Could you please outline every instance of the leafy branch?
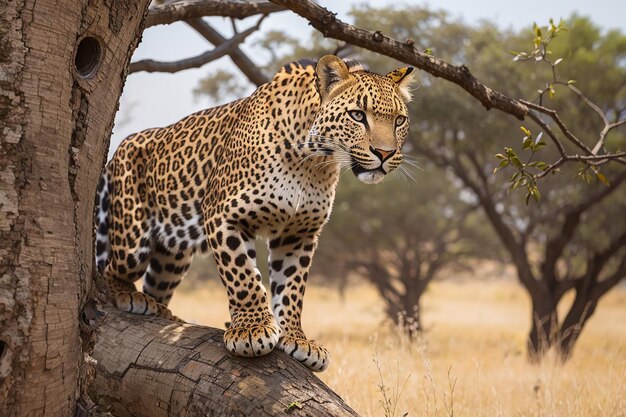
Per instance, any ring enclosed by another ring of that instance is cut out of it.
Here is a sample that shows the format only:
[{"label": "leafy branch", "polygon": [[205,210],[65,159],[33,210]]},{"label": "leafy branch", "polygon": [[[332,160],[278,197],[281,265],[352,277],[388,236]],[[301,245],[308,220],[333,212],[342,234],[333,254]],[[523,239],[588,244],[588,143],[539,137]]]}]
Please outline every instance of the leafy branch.
[{"label": "leafy branch", "polygon": [[[608,115],[579,89],[575,86],[576,80],[561,81],[557,72],[557,66],[563,62],[563,58],[551,59],[552,52],[549,48],[550,43],[556,38],[559,32],[568,30],[561,20],[557,26],[551,18],[545,32],[535,23],[533,27],[533,49],[529,52],[520,52],[512,51],[514,61],[531,61],[549,65],[552,77],[543,87],[537,90],[538,96],[535,102],[519,100],[529,108],[528,116],[543,130],[534,140],[527,127],[521,127],[526,135],[523,139],[523,150],[531,150],[529,161],[523,164],[513,149],[507,147],[504,154],[495,155],[501,161],[494,173],[507,166],[514,166],[518,171],[511,177],[509,189],[513,190],[522,186],[527,190],[526,203],[532,197],[537,201],[541,200],[536,181],[551,173],[556,173],[563,164],[570,161],[577,161],[583,163],[583,168],[578,172],[578,177],[589,183],[593,177],[592,172],[599,181],[608,186],[610,181],[600,170],[600,166],[610,161],[626,165],[626,152],[619,150],[608,152],[605,146],[606,138],[610,131],[626,123],[626,119],[610,122]],[[590,148],[572,132],[559,116],[558,112],[543,105],[546,94],[550,99],[555,98],[558,86],[567,88],[587,106],[600,116],[604,125],[593,148]],[[540,161],[532,161],[536,152],[546,144],[540,140],[544,131],[554,144],[559,154],[559,158],[550,164]],[[584,154],[568,153],[560,139],[548,122],[544,121],[543,117],[550,118],[563,136]],[[531,168],[535,169],[534,173],[529,172]]]}]

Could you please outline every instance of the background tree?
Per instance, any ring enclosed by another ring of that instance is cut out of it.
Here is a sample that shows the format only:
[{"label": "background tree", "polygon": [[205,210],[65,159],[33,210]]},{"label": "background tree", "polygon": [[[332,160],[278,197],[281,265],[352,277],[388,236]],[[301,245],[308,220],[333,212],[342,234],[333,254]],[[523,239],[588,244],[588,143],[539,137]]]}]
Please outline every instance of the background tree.
[{"label": "background tree", "polygon": [[[427,173],[396,174],[381,185],[370,189],[352,178],[348,178],[340,185],[333,215],[323,234],[317,255],[315,270],[328,280],[347,280],[350,275],[364,278],[374,285],[384,303],[387,316],[395,326],[400,326],[409,337],[422,330],[420,302],[430,283],[437,277],[443,275],[453,277],[458,270],[470,268],[469,259],[494,254],[488,250],[493,239],[488,238],[489,231],[481,230],[480,214],[460,200],[458,190],[450,186],[449,181],[439,175],[440,171],[427,164],[423,168]],[[485,245],[477,245],[479,239]],[[413,174],[420,178],[414,181]]]},{"label": "background tree", "polygon": [[[448,84],[435,82],[425,75],[423,86],[417,93],[418,98],[411,108],[413,123],[413,147],[456,178],[482,210],[516,268],[520,282],[528,292],[532,302],[531,327],[528,346],[531,357],[538,358],[552,345],[556,345],[563,357],[567,358],[580,332],[602,296],[624,278],[626,249],[623,209],[626,171],[617,164],[605,171],[610,182],[607,186],[595,179],[590,183],[574,180],[579,170],[571,165],[562,168],[562,175],[548,176],[541,185],[544,196],[540,203],[527,205],[519,195],[507,193],[511,183],[505,175],[492,175],[498,161],[491,156],[505,147],[511,147],[525,162],[532,152],[524,149],[517,124],[476,108],[469,98],[453,94]],[[449,20],[446,16],[434,16],[427,20],[419,9],[367,9],[354,11],[356,26],[368,27],[375,15],[378,27],[394,36],[417,39],[439,56],[452,62],[463,60],[482,79],[514,97],[532,97],[552,79],[551,69],[532,64],[518,65],[507,56],[507,49],[519,50],[529,42],[526,30],[519,34],[509,33],[489,25],[473,28]],[[568,57],[559,69],[578,81],[577,86],[591,96],[604,113],[618,121],[623,113],[626,70],[618,64],[626,52],[623,35],[613,31],[604,35],[586,19],[574,17],[567,23],[571,31],[560,34],[551,46],[555,57]],[[591,140],[603,130],[604,121],[575,96],[557,90],[553,98],[546,97],[572,130]],[[570,289],[577,293],[563,320],[558,317],[557,304]],[[612,130],[611,145],[617,151],[624,143],[624,131]],[[418,18],[422,25],[401,24]],[[549,156],[553,148],[537,153]],[[597,74],[604,74],[602,83],[597,82]]]}]

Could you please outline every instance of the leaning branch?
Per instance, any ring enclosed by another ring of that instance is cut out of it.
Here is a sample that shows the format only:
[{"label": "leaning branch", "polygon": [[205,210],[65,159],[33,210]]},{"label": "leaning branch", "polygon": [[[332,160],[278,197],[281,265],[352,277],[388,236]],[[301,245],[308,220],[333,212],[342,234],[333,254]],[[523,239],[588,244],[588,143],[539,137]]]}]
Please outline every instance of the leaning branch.
[{"label": "leaning branch", "polygon": [[[546,132],[557,147],[561,157],[543,172],[534,177],[538,179],[553,171],[568,161],[577,161],[596,167],[610,161],[614,161],[626,165],[625,153],[619,152],[599,154],[600,149],[604,147],[605,138],[608,132],[626,122],[622,121],[610,124],[601,109],[585,96],[575,86],[568,85],[573,92],[579,95],[587,105],[600,114],[605,122],[605,126],[596,145],[591,149],[572,133],[554,110],[526,101],[511,98],[486,86],[473,76],[465,65],[455,66],[416,49],[412,39],[401,42],[384,35],[382,32],[365,30],[343,22],[337,18],[335,14],[309,0],[269,0],[275,4],[287,8],[309,21],[312,26],[324,35],[393,58],[421,69],[436,77],[440,77],[458,85],[483,104],[486,109],[496,108],[521,120],[528,116]],[[568,154],[560,140],[547,124],[541,120],[538,114],[533,113],[530,109],[546,115],[552,119],[566,138],[583,152],[583,155],[574,155]],[[563,84],[556,79],[555,83]]]},{"label": "leaning branch", "polygon": [[218,416],[222,417],[247,416],[280,416],[290,414],[301,416],[359,417],[338,396],[301,364],[282,352],[275,352],[260,358],[241,358],[230,355],[223,345],[221,330],[189,324],[181,324],[161,319],[123,313],[111,307],[105,307],[106,316],[101,324],[93,355],[97,362],[95,378],[91,387],[93,397],[101,407],[116,415],[131,415],[137,417],[172,416]]},{"label": "leaning branch", "polygon": [[262,1],[228,0],[183,0],[150,7],[146,20],[146,28],[157,25],[173,23],[177,21],[198,18],[205,16],[219,16],[243,19],[254,15],[271,13],[286,10],[282,7],[268,2]]},{"label": "leaning branch", "polygon": [[194,57],[172,62],[166,62],[151,60],[142,60],[130,64],[129,73],[144,71],[149,72],[164,72],[173,73],[187,69],[193,68],[197,68],[231,53],[240,44],[251,34],[259,29],[263,16],[255,26],[235,35],[218,46],[211,50]]},{"label": "leaning branch", "polygon": [[379,31],[374,32],[358,28],[340,21],[334,13],[308,0],[270,0],[274,4],[286,7],[309,21],[311,25],[325,36],[340,40],[390,57],[414,66],[427,72],[436,77],[440,77],[458,85],[480,101],[486,109],[495,108],[512,115],[521,120],[526,116],[528,109],[526,105],[501,93],[491,89],[483,84],[473,76],[465,65],[455,66],[435,57],[421,52],[415,48],[413,40],[408,39],[403,43],[384,35]]}]

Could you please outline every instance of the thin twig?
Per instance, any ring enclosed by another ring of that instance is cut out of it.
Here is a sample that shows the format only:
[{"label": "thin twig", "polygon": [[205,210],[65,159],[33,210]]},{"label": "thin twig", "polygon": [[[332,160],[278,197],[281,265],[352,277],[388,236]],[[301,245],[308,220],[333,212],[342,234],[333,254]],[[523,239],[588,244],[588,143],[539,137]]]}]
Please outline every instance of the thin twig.
[{"label": "thin twig", "polygon": [[[575,136],[571,133],[565,124],[560,118],[555,110],[547,108],[543,106],[524,100],[519,101],[524,104],[528,107],[535,110],[545,114],[552,118],[566,137],[574,144],[582,150],[587,154],[592,154],[591,150]],[[536,122],[538,121],[535,118],[532,119]]]},{"label": "thin twig", "polygon": [[600,137],[598,141],[592,150],[592,153],[595,155],[602,149],[604,148],[605,139],[609,131],[622,125],[626,123],[626,119],[622,119],[614,123],[606,124],[603,129],[600,133]]}]

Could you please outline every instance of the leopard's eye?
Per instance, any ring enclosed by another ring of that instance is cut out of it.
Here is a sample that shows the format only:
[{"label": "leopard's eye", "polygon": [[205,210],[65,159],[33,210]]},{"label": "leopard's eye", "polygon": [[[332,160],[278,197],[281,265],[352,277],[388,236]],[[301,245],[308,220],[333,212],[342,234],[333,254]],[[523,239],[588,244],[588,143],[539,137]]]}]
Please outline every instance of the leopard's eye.
[{"label": "leopard's eye", "polygon": [[351,118],[356,121],[360,123],[365,123],[366,121],[366,116],[364,112],[360,110],[349,110],[348,113]]},{"label": "leopard's eye", "polygon": [[399,115],[395,120],[395,126],[398,127],[399,127],[406,123],[408,119],[407,117],[403,115]]}]

